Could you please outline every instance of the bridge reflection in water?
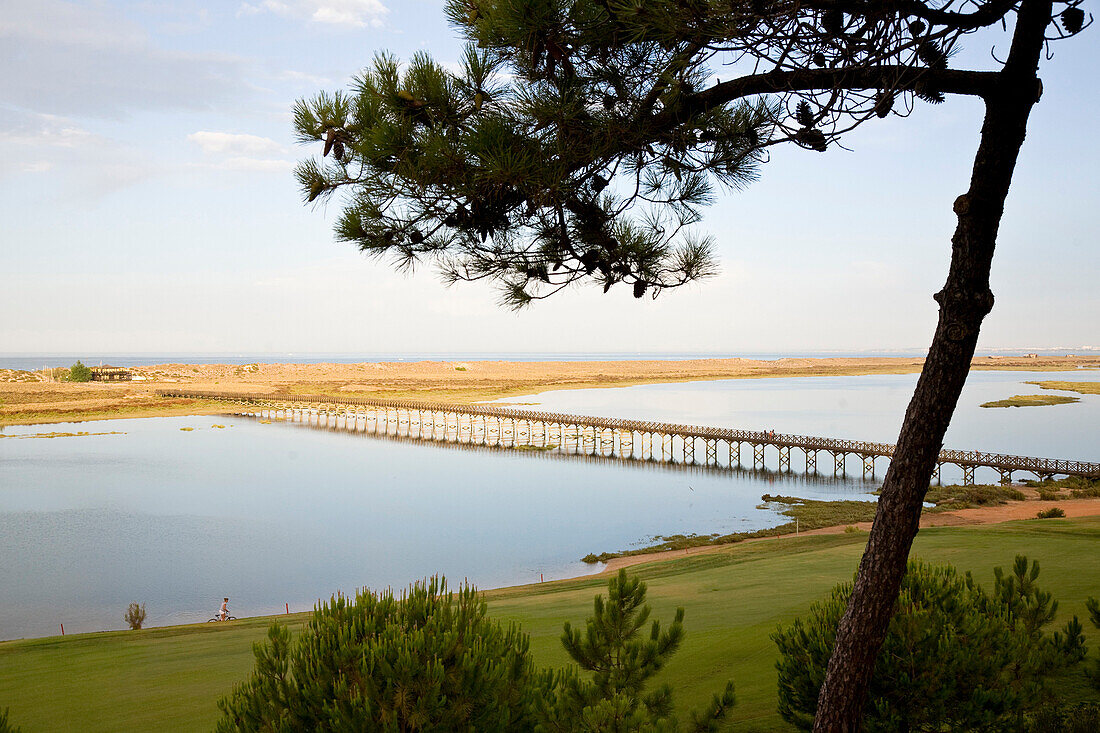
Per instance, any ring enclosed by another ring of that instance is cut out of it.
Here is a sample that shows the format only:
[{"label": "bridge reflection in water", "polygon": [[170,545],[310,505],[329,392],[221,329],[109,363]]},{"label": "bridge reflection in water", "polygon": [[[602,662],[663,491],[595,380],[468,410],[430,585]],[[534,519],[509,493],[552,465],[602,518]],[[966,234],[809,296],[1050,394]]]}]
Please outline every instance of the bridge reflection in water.
[{"label": "bridge reflection in water", "polygon": [[327,414],[315,411],[285,416],[266,411],[236,413],[233,417],[276,422],[304,429],[365,436],[370,439],[405,444],[427,444],[436,449],[476,452],[518,454],[534,460],[552,460],[603,465],[627,465],[633,470],[671,472],[682,475],[734,476],[770,481],[781,480],[788,483],[838,487],[846,494],[851,491],[870,491],[872,487],[860,488],[857,478],[841,474],[837,475],[797,471],[780,471],[769,467],[752,468],[747,466],[661,461],[656,459],[580,452],[567,452],[552,445],[545,448],[525,445],[499,445],[465,441],[461,442],[406,434],[402,431],[386,431],[385,421],[371,425],[363,416]]},{"label": "bridge reflection in water", "polygon": [[[775,449],[780,472],[790,472],[792,449],[803,454],[805,473],[818,474],[818,454],[832,455],[833,476],[845,475],[849,456],[855,456],[862,465],[864,478],[875,478],[876,460],[893,457],[895,445],[807,436],[518,410],[496,405],[459,405],[424,402],[306,395],[271,396],[251,394],[158,389],[159,396],[223,401],[246,408],[243,412],[271,418],[306,421],[343,418],[345,426],[353,422],[353,429],[372,434],[491,447],[553,450],[567,454],[707,467],[765,469],[766,449]],[[944,463],[960,467],[965,485],[973,484],[976,468],[995,468],[1004,484],[1011,481],[1013,472],[1029,472],[1042,479],[1060,475],[1100,477],[1100,463],[966,451],[942,450],[933,477],[938,480]]]}]

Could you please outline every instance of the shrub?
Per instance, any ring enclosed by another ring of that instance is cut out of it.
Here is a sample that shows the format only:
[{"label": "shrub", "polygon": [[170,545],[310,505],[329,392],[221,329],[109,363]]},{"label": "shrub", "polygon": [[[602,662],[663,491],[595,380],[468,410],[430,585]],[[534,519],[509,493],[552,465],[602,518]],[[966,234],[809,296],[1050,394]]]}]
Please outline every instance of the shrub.
[{"label": "shrub", "polygon": [[[1038,709],[1051,697],[1046,682],[1051,674],[1080,662],[1085,656],[1081,624],[1074,617],[1061,632],[1048,635],[1043,631],[1055,615],[1058,604],[1035,584],[1040,568],[1019,555],[1009,576],[996,569],[993,592],[984,591],[968,574],[961,577],[953,567],[911,561],[881,650],[875,665],[863,722],[864,731],[892,731],[989,730],[1019,726],[1024,713]],[[772,635],[779,648],[779,712],[785,719],[803,729],[811,728],[818,695],[834,641],[836,628],[851,595],[851,583],[837,586],[824,601],[812,605],[809,616]]]},{"label": "shrub", "polygon": [[1056,500],[1062,498],[1060,494],[1057,492],[1043,489],[1039,489],[1038,494],[1038,499],[1045,501]]},{"label": "shrub", "polygon": [[132,630],[137,630],[141,629],[146,618],[146,612],[144,604],[139,605],[137,602],[131,602],[129,605],[125,614],[124,619]]},{"label": "shrub", "polygon": [[[223,713],[217,731],[297,730],[520,731],[675,731],[681,728],[672,713],[672,689],[666,684],[645,695],[644,687],[678,648],[683,634],[683,608],[665,631],[655,620],[646,634],[642,633],[650,614],[645,585],[622,572],[608,584],[608,601],[597,595],[594,616],[587,618],[584,633],[565,624],[561,643],[587,676],[574,667],[556,671],[534,669],[528,656],[529,638],[513,625],[505,628],[486,617],[486,605],[468,585],[456,593],[447,593],[444,581],[436,579],[414,585],[398,600],[390,593],[360,592],[352,602],[341,596],[317,608],[305,630],[292,644],[287,628],[274,623],[265,642],[253,645],[257,664],[250,678],[217,704]],[[713,730],[735,701],[732,682],[700,713],[692,715],[691,731]]]},{"label": "shrub", "polygon": [[956,509],[985,506],[1001,505],[1009,501],[1021,501],[1026,498],[1022,492],[1012,486],[986,485],[951,485],[930,487],[925,497],[925,501],[935,504],[939,509]]},{"label": "shrub", "polygon": [[87,382],[92,380],[92,371],[80,361],[78,359],[69,369],[67,381],[74,382]]},{"label": "shrub", "polygon": [[1043,519],[1050,518],[1061,518],[1066,516],[1065,511],[1058,507],[1052,507],[1046,510],[1040,510],[1037,514],[1037,518]]},{"label": "shrub", "polygon": [[504,627],[486,617],[486,606],[472,587],[464,586],[457,593],[447,592],[445,580],[435,578],[414,585],[398,599],[390,592],[360,591],[352,601],[341,595],[316,608],[305,630],[293,644],[286,626],[272,624],[266,642],[254,645],[256,665],[251,677],[218,703],[224,715],[217,725],[217,731],[294,730],[533,730],[528,711],[536,683],[544,679],[534,675],[529,655],[529,638],[514,625]]},{"label": "shrub", "polygon": [[1068,490],[1073,498],[1087,498],[1100,497],[1100,478],[1090,478],[1078,476],[1072,476],[1056,480],[1049,478],[1041,481],[1031,480],[1024,480],[1025,485],[1038,489],[1041,496],[1043,491],[1053,491]]},{"label": "shrub", "polygon": [[1074,498],[1100,498],[1100,480],[1094,480],[1091,484],[1083,486],[1080,488],[1072,488],[1071,493]]},{"label": "shrub", "polygon": [[850,534],[858,533],[861,531],[858,526],[852,525],[847,525],[844,530],[844,532]]}]

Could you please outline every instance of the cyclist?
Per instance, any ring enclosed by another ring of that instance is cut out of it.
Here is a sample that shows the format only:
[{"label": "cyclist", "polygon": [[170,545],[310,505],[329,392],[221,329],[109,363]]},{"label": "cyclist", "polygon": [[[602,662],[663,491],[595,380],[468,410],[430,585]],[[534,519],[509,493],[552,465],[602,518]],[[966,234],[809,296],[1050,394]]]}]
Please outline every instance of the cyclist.
[{"label": "cyclist", "polygon": [[220,621],[225,621],[229,614],[228,606],[228,602],[229,598],[225,597],[221,606],[219,614]]}]

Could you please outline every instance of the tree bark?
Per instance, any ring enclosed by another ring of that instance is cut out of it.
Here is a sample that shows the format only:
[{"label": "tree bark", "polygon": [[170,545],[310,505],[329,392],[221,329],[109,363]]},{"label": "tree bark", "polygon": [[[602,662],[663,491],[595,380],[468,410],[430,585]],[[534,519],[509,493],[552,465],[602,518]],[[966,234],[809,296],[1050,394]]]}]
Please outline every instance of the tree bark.
[{"label": "tree bark", "polygon": [[968,193],[956,199],[954,207],[958,220],[952,243],[952,260],[945,286],[935,297],[940,306],[938,326],[897,440],[897,449],[886,474],[874,522],[847,610],[839,625],[835,645],[818,699],[814,730],[819,733],[853,733],[859,730],[871,675],[897,599],[912,542],[918,530],[921,508],[943,439],[969,371],[982,322],[994,303],[988,279],[999,225],[1031,109],[1042,90],[1036,73],[1044,42],[1044,32],[1051,20],[1052,0],[1022,0],[1010,51],[995,88],[986,95],[986,111]]}]

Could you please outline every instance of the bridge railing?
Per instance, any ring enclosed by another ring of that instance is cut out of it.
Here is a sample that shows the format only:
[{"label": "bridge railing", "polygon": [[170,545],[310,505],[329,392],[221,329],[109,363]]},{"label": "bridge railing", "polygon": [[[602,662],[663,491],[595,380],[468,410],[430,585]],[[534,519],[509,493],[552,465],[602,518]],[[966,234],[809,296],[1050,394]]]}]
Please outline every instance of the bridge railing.
[{"label": "bridge railing", "polygon": [[[209,392],[198,390],[158,389],[155,394],[166,397],[206,399],[272,406],[299,406],[374,407],[431,412],[450,412],[490,417],[501,417],[563,425],[572,425],[648,433],[674,434],[685,438],[716,439],[731,442],[745,442],[806,450],[856,454],[866,457],[893,457],[896,448],[893,444],[757,431],[599,417],[517,409],[502,405],[462,404],[360,397],[337,397],[322,395],[267,395],[251,393]],[[1100,463],[980,452],[944,449],[940,452],[936,462],[962,466],[987,467],[1003,470],[1034,472],[1039,475],[1058,474],[1100,477]]]}]

